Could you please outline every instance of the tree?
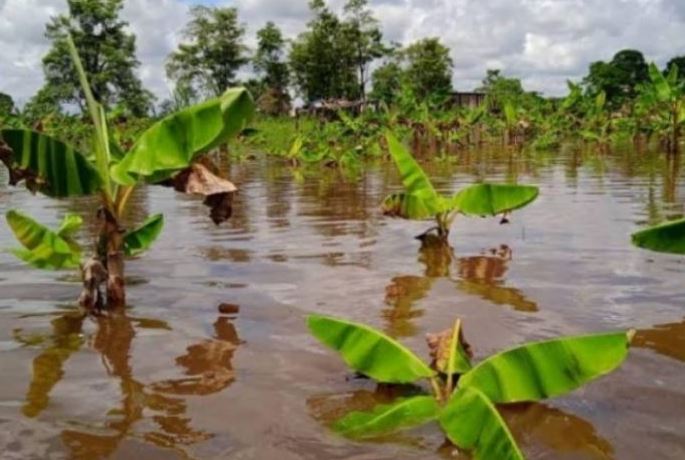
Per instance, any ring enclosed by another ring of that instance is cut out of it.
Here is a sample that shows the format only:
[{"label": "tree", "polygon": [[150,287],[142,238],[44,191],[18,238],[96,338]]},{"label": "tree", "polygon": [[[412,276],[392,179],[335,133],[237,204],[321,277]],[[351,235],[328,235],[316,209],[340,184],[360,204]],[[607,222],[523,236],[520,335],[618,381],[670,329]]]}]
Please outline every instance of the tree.
[{"label": "tree", "polygon": [[327,8],[323,0],[312,0],[309,5],[314,17],[308,24],[308,29],[299,35],[292,45],[289,58],[295,84],[305,101],[312,102],[322,99],[337,98],[355,99],[359,97],[359,84],[356,72],[354,51],[349,44],[348,36],[345,26],[337,16]]},{"label": "tree", "polygon": [[390,60],[379,67],[372,73],[373,88],[371,94],[372,98],[382,101],[388,104],[393,103],[401,90],[404,72],[399,62],[395,60]]},{"label": "tree", "polygon": [[68,13],[53,18],[46,28],[46,36],[52,43],[52,47],[43,60],[43,65],[46,83],[32,105],[52,105],[56,107],[62,104],[77,104],[84,113],[86,104],[85,96],[80,87],[76,70],[70,58],[67,43],[67,35],[71,35],[78,51],[82,57],[83,65],[86,75],[91,82],[93,95],[96,101],[106,107],[120,105],[132,114],[138,116],[145,115],[151,107],[154,96],[144,89],[140,80],[135,73],[140,64],[135,55],[136,48],[134,35],[125,31],[129,24],[119,18],[123,5],[123,0],[68,0]]},{"label": "tree", "polygon": [[434,95],[439,97],[445,96],[452,91],[452,72],[453,62],[449,54],[451,50],[440,43],[439,38],[427,38],[418,41],[406,48],[403,53],[406,64],[406,74],[408,82],[418,98],[423,98]]},{"label": "tree", "polygon": [[254,82],[259,89],[259,93],[254,93],[258,98],[258,104],[262,111],[272,114],[280,114],[288,111],[290,104],[290,97],[287,91],[289,80],[289,71],[287,63],[283,61],[284,54],[285,40],[280,29],[272,22],[268,22],[265,26],[257,32],[258,46],[253,61],[254,71],[263,78],[258,82]]},{"label": "tree", "polygon": [[627,101],[632,100],[637,96],[637,86],[649,80],[648,66],[641,52],[636,50],[627,49],[617,52],[610,62],[598,61],[591,64],[588,75],[584,80],[587,93],[592,96],[596,96],[603,91],[606,95],[607,104],[613,109],[617,109]]},{"label": "tree", "polygon": [[359,93],[363,99],[366,94],[366,85],[369,74],[368,68],[371,62],[381,57],[389,52],[389,49],[384,46],[382,42],[382,33],[377,19],[373,17],[372,13],[368,7],[368,0],[348,0],[344,7],[344,11],[346,16],[346,21],[344,25],[347,38],[347,44],[352,48],[354,63],[358,72]]},{"label": "tree", "polygon": [[178,49],[169,56],[166,68],[168,77],[177,84],[192,86],[208,95],[217,96],[223,93],[227,88],[236,85],[236,72],[249,61],[247,57],[247,48],[244,44],[245,26],[239,23],[237,9],[230,7],[218,7],[196,6],[191,9],[192,19],[184,30],[184,36],[188,42],[180,44]]},{"label": "tree", "polygon": [[515,103],[520,102],[525,92],[520,80],[515,78],[508,78],[503,75],[500,69],[487,69],[486,75],[477,91],[486,93],[488,97],[488,103],[491,108],[496,108],[502,111],[505,102],[510,101]]},{"label": "tree", "polygon": [[14,102],[11,96],[7,94],[0,92],[0,117],[4,117],[13,114],[14,110]]},{"label": "tree", "polygon": [[678,73],[679,79],[685,79],[685,55],[683,56],[677,56],[672,58],[668,61],[664,70],[664,74],[668,74],[672,66],[676,66],[678,69]]}]

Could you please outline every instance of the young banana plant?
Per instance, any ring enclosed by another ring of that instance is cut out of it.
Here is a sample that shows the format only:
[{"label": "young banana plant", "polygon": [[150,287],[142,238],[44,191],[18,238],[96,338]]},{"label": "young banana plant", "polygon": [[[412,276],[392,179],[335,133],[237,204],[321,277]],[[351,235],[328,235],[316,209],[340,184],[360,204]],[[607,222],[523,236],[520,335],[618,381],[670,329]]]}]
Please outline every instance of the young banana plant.
[{"label": "young banana plant", "polygon": [[525,344],[492,356],[474,365],[464,341],[460,320],[456,321],[452,329],[432,338],[433,364],[429,365],[404,346],[381,332],[365,325],[327,316],[312,315],[306,320],[310,331],[320,342],[338,352],[350,368],[381,383],[405,384],[428,380],[433,395],[424,393],[399,400],[388,405],[381,405],[368,412],[351,412],[336,421],[332,428],[343,436],[355,439],[372,438],[437,420],[450,441],[460,448],[471,452],[476,460],[490,460],[494,459],[523,460],[523,454],[494,405],[540,400],[565,394],[617,368],[626,357],[634,331],[567,337]]},{"label": "young banana plant", "polygon": [[166,185],[180,192],[204,197],[213,221],[218,224],[231,216],[232,195],[237,189],[233,184],[215,174],[216,169],[201,155],[227,142],[245,127],[254,112],[253,100],[244,88],[229,89],[222,96],[172,114],[154,124],[143,133],[128,152],[123,152],[109,134],[104,109],[94,98],[73,41],[68,37],[71,56],[79,75],[94,130],[92,155],[87,155],[58,140],[39,132],[23,129],[0,129],[0,160],[9,170],[11,186],[23,183],[29,190],[58,199],[94,195],[100,197],[100,206],[97,212],[99,231],[92,258],[82,262],[82,250],[73,237],[83,221],[79,216],[67,215],[58,231],[51,230],[18,211],[10,210],[7,214],[8,225],[24,248],[13,252],[32,266],[49,269],[73,268],[81,265],[84,289],[79,302],[87,309],[100,308],[106,303],[99,286],[106,283],[106,301],[108,307],[125,306],[124,257],[140,254],[149,248],[161,231],[164,222],[161,215],[152,216],[136,229],[126,230],[122,225],[133,190],[143,184]]},{"label": "young banana plant", "polygon": [[390,153],[399,171],[406,192],[392,194],[386,197],[382,205],[382,210],[385,215],[414,220],[435,219],[436,227],[430,229],[418,238],[423,240],[434,229],[440,242],[446,243],[451,225],[458,214],[473,216],[487,216],[504,215],[504,219],[512,211],[526,206],[537,198],[539,191],[537,187],[529,185],[499,184],[482,183],[469,186],[450,197],[439,194],[435,189],[426,174],[406,148],[402,145],[392,133],[386,132],[386,139]]},{"label": "young banana plant", "polygon": [[682,128],[685,123],[685,83],[682,78],[679,78],[677,66],[672,66],[666,77],[653,62],[649,67],[649,73],[650,81],[642,86],[638,103],[639,107],[649,113],[648,118],[652,128],[664,141],[669,152],[678,152]]}]

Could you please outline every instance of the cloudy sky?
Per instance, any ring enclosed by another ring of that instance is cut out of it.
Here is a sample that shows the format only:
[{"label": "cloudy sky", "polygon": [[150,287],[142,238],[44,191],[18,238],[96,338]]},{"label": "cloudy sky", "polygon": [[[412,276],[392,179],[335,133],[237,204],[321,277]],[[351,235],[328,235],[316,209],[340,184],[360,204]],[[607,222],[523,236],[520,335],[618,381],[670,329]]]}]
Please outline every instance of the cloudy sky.
[{"label": "cloudy sky", "polygon": [[[456,89],[467,90],[476,86],[487,68],[501,68],[507,74],[521,78],[526,88],[552,95],[564,94],[566,79],[579,79],[585,74],[589,63],[596,60],[608,60],[620,48],[636,48],[642,50],[648,59],[663,65],[671,56],[685,54],[685,0],[371,0],[372,7],[381,22],[387,40],[405,43],[424,37],[437,36],[450,47],[455,66],[454,81]],[[304,28],[309,16],[306,0],[126,0],[124,16],[137,36],[138,57],[142,64],[140,73],[145,84],[161,98],[168,96],[169,86],[164,77],[164,59],[177,44],[191,5],[199,3],[236,6],[242,21],[249,25],[249,42],[254,43],[254,32],[268,20],[276,22],[289,37],[293,37]],[[24,103],[42,84],[41,58],[49,46],[44,37],[44,27],[49,18],[65,10],[66,0],[0,0],[0,91],[12,94],[17,102]],[[333,9],[339,9],[345,0],[328,0]]]}]

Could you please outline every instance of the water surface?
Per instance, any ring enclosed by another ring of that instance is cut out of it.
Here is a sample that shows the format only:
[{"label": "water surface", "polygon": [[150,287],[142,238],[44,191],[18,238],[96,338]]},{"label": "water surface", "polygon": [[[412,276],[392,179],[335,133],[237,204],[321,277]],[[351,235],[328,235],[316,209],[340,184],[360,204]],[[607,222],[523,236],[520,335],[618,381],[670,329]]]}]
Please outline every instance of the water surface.
[{"label": "water surface", "polygon": [[[547,154],[463,153],[456,164],[434,163],[427,166],[442,192],[478,180],[512,180],[540,185],[541,197],[531,206],[514,214],[511,225],[499,225],[498,219],[457,219],[451,237],[452,251],[421,251],[413,237],[430,225],[381,217],[377,206],[387,192],[399,189],[393,167],[375,166],[355,182],[332,170],[296,173],[277,162],[261,158],[230,166],[230,176],[241,189],[233,219],[216,228],[199,202],[163,189],[141,190],[135,197],[132,220],[140,220],[149,213],[164,211],[167,225],[157,245],[144,257],[128,263],[130,309],[105,318],[79,318],[74,307],[79,281],[70,273],[36,272],[6,253],[0,253],[0,457],[10,459],[51,458],[136,458],[335,459],[460,458],[434,424],[365,444],[352,442],[333,436],[325,426],[341,414],[391,400],[405,389],[381,388],[351,375],[340,360],[308,337],[302,320],[310,312],[340,315],[381,328],[426,357],[425,333],[443,330],[459,315],[478,359],[522,341],[597,331],[638,328],[636,345],[622,369],[566,397],[543,403],[505,407],[502,412],[529,459],[685,459],[685,319],[684,258],[633,249],[628,237],[637,227],[684,214],[685,188],[680,163],[658,154],[626,151],[606,155],[567,149]],[[6,171],[0,168],[0,212],[19,207],[47,224],[56,224],[64,212],[88,209],[89,200],[54,201],[6,187]],[[15,245],[5,225],[0,225],[0,248]],[[224,302],[239,307],[239,314],[222,314],[217,307]],[[80,238],[87,243],[92,235],[84,230]]]}]

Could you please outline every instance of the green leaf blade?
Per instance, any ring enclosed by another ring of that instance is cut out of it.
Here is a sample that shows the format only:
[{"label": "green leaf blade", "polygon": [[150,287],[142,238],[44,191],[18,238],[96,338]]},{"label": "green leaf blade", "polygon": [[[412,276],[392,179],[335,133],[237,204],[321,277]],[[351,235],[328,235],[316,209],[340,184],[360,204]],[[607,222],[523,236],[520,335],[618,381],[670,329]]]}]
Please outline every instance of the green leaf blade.
[{"label": "green leaf blade", "polygon": [[147,251],[156,240],[162,231],[164,224],[164,218],[162,214],[156,214],[147,219],[145,222],[135,229],[127,233],[124,237],[124,251],[127,256],[135,256]]},{"label": "green leaf blade", "polygon": [[475,389],[467,388],[462,388],[453,395],[439,416],[439,422],[451,442],[462,449],[472,451],[474,460],[523,460],[524,457],[505,423],[493,405],[484,394]]},{"label": "green leaf blade", "polygon": [[633,234],[632,239],[633,244],[638,247],[658,252],[676,254],[685,254],[685,218],[665,223],[652,227],[644,229]]},{"label": "green leaf blade", "polygon": [[450,202],[450,208],[467,215],[480,216],[492,216],[522,208],[534,201],[539,195],[539,187],[528,185],[502,184],[494,184],[484,183],[469,186],[463,189],[453,196]]},{"label": "green leaf blade", "polygon": [[423,378],[430,378],[436,374],[432,369],[412,352],[396,341],[382,333],[365,325],[335,318],[317,315],[310,315],[307,319],[307,324],[312,334],[325,345],[339,352],[346,363],[351,368],[380,382],[389,383],[411,383]]},{"label": "green leaf blade", "polygon": [[97,170],[84,156],[69,146],[47,135],[29,130],[23,129],[9,129],[0,131],[0,138],[9,146],[13,153],[8,166],[12,169],[18,169],[25,170],[36,177],[35,186],[36,190],[48,196],[58,198],[91,195],[101,190],[102,180]]},{"label": "green leaf blade", "polygon": [[389,130],[386,137],[390,153],[399,171],[403,185],[409,194],[420,194],[425,201],[433,200],[437,200],[438,195],[429,179],[423,170],[411,154]]},{"label": "green leaf blade", "polygon": [[460,379],[459,383],[461,388],[476,388],[485,394],[493,403],[509,403],[535,401],[568,393],[584,384],[616,369],[627,356],[632,333],[617,332],[562,338],[528,344],[517,347],[490,357],[480,363]]},{"label": "green leaf blade", "polygon": [[439,410],[438,402],[431,396],[422,395],[408,398],[386,405],[380,405],[367,412],[351,412],[340,419],[332,426],[335,431],[344,436],[357,439],[377,437],[403,429],[419,426],[437,418]]},{"label": "green leaf blade", "polygon": [[248,91],[243,88],[234,88],[228,90],[221,96],[185,109],[170,115],[156,123],[143,133],[131,150],[122,160],[111,168],[112,175],[117,182],[123,185],[134,185],[139,176],[150,182],[158,182],[168,178],[176,172],[188,167],[199,154],[206,152],[224,143],[244,129],[254,113],[254,103]]},{"label": "green leaf blade", "polygon": [[[6,215],[8,225],[23,248],[12,250],[13,254],[20,259],[37,268],[55,270],[65,268],[74,268],[79,265],[81,252],[77,244],[70,239],[66,239],[29,217],[15,210],[9,210]],[[61,226],[72,229],[79,218],[75,216],[68,215]]]}]

